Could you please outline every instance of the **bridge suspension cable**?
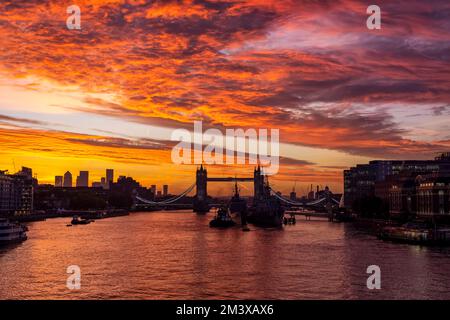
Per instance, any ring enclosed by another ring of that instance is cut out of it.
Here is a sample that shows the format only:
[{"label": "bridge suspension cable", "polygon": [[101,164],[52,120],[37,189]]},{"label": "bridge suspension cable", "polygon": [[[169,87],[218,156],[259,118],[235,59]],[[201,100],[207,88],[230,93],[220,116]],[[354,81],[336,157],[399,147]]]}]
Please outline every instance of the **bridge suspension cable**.
[{"label": "bridge suspension cable", "polygon": [[304,206],[304,204],[302,203],[293,201],[289,199],[283,197],[279,195],[276,191],[271,188],[270,189],[270,190],[275,197],[282,201],[291,205]]},{"label": "bridge suspension cable", "polygon": [[195,185],[196,184],[192,184],[189,188],[179,195],[176,196],[165,200],[159,201],[153,201],[145,199],[137,195],[134,197],[138,200],[142,202],[147,204],[158,205],[172,204],[173,203],[180,199],[189,193],[194,189]]},{"label": "bridge suspension cable", "polygon": [[[276,191],[271,188],[270,189],[270,190],[275,197],[284,202],[291,205],[299,206],[303,206],[308,205],[308,206],[320,204],[322,202],[326,201],[327,198],[323,197],[310,202],[305,203],[293,201],[284,197],[280,196]],[[340,202],[333,198],[331,198],[331,201],[338,204]]]}]

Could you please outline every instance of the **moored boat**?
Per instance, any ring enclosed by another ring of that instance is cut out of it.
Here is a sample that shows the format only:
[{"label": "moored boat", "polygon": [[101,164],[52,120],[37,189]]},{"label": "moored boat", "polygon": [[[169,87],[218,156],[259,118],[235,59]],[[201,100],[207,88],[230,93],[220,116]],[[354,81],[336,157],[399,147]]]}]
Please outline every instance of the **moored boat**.
[{"label": "moored boat", "polygon": [[0,218],[0,245],[4,245],[7,244],[20,242],[24,241],[28,238],[26,234],[27,228],[19,223],[11,223],[8,219]]},{"label": "moored boat", "polygon": [[280,204],[278,200],[272,197],[254,204],[249,210],[249,214],[247,220],[248,222],[259,226],[266,227],[282,227],[284,220],[284,210]]},{"label": "moored boat", "polygon": [[263,174],[259,165],[254,174],[255,178],[254,187],[255,191],[252,205],[248,211],[247,221],[252,224],[264,227],[274,227],[279,228],[283,226],[283,221],[285,209],[282,205],[280,200],[275,196],[271,194],[272,190],[269,185],[268,176]]},{"label": "moored boat", "polygon": [[384,227],[380,230],[378,234],[378,238],[384,240],[414,244],[427,245],[450,245],[450,228],[443,228],[431,227],[423,225],[411,223],[408,223],[401,226],[388,226]]}]

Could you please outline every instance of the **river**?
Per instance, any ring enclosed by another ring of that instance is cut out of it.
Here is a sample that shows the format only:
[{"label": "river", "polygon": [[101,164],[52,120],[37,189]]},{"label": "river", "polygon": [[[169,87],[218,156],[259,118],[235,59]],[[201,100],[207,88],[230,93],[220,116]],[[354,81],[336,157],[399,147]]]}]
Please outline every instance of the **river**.
[{"label": "river", "polygon": [[[263,229],[251,226],[251,232],[244,232],[237,228],[224,230],[210,229],[208,224],[212,214],[203,216],[185,211],[162,211],[146,213],[133,213],[129,216],[98,220],[92,224],[67,227],[68,218],[58,218],[29,224],[28,240],[18,245],[0,248],[0,299],[7,299],[450,299],[450,248],[432,248],[383,242],[350,224],[331,223],[320,219],[306,221],[299,217],[296,225],[285,226],[283,230]],[[381,272],[381,290],[369,290],[365,282],[369,276],[366,272],[368,265],[379,265]],[[81,273],[81,289],[69,290],[66,285],[67,269],[71,265],[79,266]]]}]

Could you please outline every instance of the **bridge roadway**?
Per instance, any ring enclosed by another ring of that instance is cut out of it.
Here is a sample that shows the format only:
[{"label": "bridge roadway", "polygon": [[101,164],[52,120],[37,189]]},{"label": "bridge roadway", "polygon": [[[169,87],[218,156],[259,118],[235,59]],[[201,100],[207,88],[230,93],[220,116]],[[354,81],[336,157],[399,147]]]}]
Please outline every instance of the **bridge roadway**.
[{"label": "bridge roadway", "polygon": [[255,179],[252,177],[231,177],[223,177],[225,178],[217,177],[211,177],[207,178],[207,181],[212,182],[227,182],[234,181],[241,182],[252,181]]}]

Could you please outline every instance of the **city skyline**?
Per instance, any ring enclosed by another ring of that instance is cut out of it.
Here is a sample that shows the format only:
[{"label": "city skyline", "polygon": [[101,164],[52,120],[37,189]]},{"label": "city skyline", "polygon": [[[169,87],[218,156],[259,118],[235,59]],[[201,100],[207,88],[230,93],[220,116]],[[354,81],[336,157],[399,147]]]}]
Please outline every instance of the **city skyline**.
[{"label": "city skyline", "polygon": [[[306,1],[193,2],[86,1],[79,1],[82,20],[81,30],[68,30],[65,25],[67,17],[65,4],[52,1],[29,1],[26,6],[9,1],[1,2],[0,32],[4,50],[0,50],[0,144],[0,170],[23,166],[32,167],[42,183],[53,183],[55,175],[84,168],[94,173],[113,166],[119,174],[133,177],[147,186],[157,181],[165,181],[179,191],[190,185],[195,166],[173,164],[169,155],[174,144],[169,138],[172,131],[179,128],[191,129],[194,120],[204,120],[205,126],[223,131],[227,128],[280,128],[280,172],[271,180],[287,194],[295,183],[301,191],[311,184],[329,185],[333,190],[342,191],[342,170],[373,159],[430,159],[449,148],[450,101],[448,76],[450,41],[448,20],[445,14],[435,14],[435,8],[417,0],[410,2],[407,11],[401,3],[381,1],[382,25],[380,31],[366,28],[367,5],[358,1],[336,1],[332,4]],[[213,175],[245,175],[253,166],[210,166]],[[441,13],[449,9],[449,2],[436,0],[435,5]],[[211,194],[226,192],[213,185]],[[99,181],[102,176],[94,174],[92,181]]]}]

